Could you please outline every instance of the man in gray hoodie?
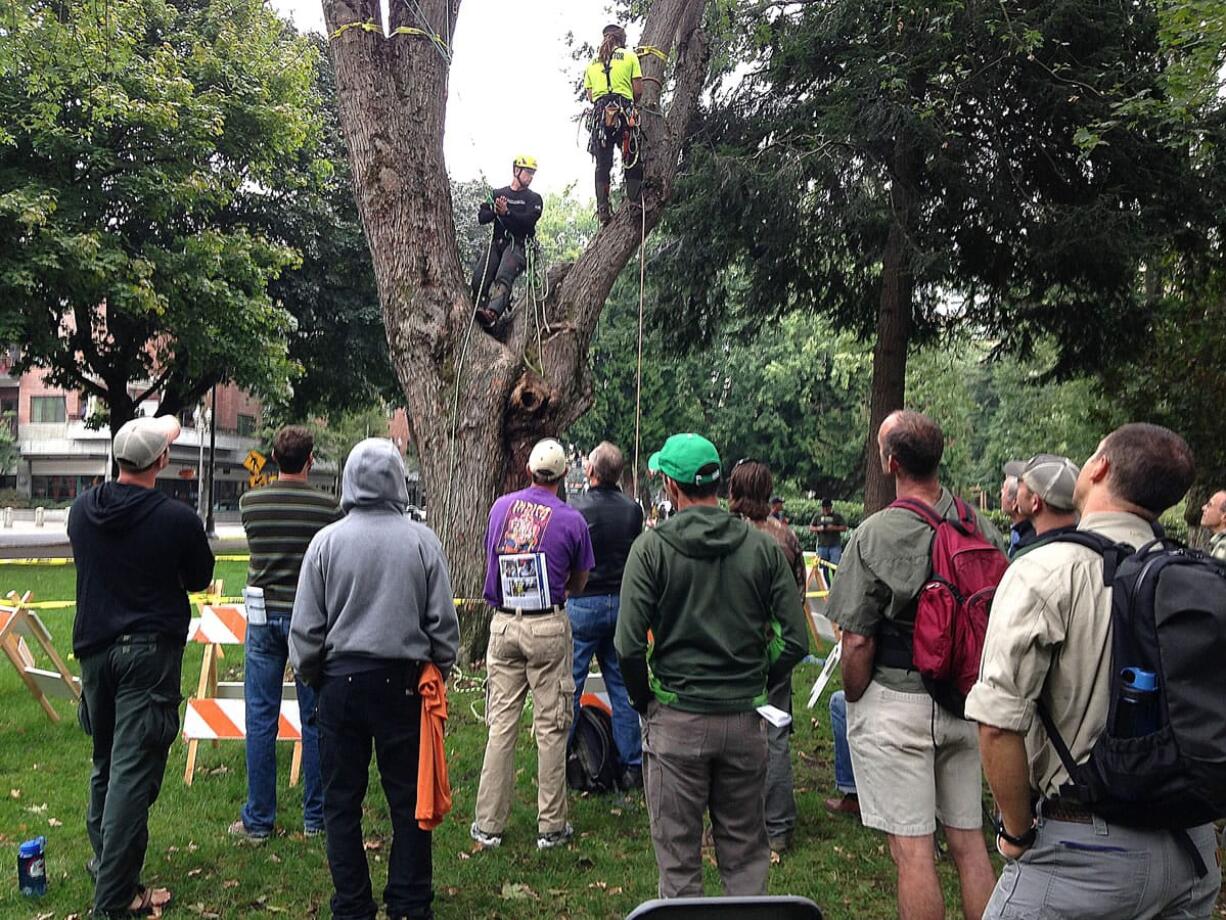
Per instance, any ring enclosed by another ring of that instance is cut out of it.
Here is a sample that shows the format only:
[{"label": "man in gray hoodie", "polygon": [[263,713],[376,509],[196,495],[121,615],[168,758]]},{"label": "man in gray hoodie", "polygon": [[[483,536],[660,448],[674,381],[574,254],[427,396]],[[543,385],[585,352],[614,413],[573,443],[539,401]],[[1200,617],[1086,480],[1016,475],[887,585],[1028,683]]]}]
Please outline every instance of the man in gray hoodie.
[{"label": "man in gray hoodie", "polygon": [[377,912],[364,850],[361,820],[373,742],[394,831],[384,899],[390,920],[433,917],[431,833],[420,829],[415,819],[421,703],[417,688],[420,667],[432,661],[446,677],[455,660],[459,633],[446,559],[434,532],[405,516],[408,501],[403,460],[390,440],[371,438],[356,445],[344,467],[341,506],[346,518],[321,530],[312,540],[303,562],[290,625],[290,660],[300,678],[318,689],[317,713],[328,859],[335,889],[330,905],[335,920],[374,920]]}]

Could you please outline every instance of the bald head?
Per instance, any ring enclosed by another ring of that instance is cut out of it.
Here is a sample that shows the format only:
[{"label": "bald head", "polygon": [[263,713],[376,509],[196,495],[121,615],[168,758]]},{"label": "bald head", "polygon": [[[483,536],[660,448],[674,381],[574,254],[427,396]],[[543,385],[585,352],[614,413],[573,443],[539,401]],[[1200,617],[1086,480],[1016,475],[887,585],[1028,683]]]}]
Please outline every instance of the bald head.
[{"label": "bald head", "polygon": [[1202,508],[1201,526],[1205,527],[1215,533],[1226,531],[1226,490],[1219,490],[1212,495]]},{"label": "bald head", "polygon": [[900,475],[917,480],[935,480],[943,452],[944,442],[942,430],[936,422],[924,414],[907,410],[897,410],[886,417],[878,430],[878,442],[883,472],[896,476]]}]

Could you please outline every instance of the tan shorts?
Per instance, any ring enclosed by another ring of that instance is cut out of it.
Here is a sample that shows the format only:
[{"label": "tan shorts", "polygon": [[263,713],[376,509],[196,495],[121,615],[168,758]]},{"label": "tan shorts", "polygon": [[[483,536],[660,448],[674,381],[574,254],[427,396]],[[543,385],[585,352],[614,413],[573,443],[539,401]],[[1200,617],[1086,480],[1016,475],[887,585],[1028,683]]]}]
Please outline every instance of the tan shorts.
[{"label": "tan shorts", "polygon": [[847,703],[847,731],[863,825],[899,836],[923,836],[935,832],[936,820],[951,828],[976,829],[982,825],[982,776],[976,724],[950,715],[925,693],[906,693],[887,689],[874,680],[859,701]]}]

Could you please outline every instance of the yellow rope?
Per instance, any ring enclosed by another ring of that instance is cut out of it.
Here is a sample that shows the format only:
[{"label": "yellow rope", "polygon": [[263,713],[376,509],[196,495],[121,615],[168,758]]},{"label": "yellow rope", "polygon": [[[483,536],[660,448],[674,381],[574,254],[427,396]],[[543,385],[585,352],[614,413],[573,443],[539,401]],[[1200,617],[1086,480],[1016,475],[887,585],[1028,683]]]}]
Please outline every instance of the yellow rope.
[{"label": "yellow rope", "polygon": [[668,59],[668,54],[658,47],[648,45],[644,45],[636,48],[636,53],[641,54],[647,54],[652,55],[667,63]]}]

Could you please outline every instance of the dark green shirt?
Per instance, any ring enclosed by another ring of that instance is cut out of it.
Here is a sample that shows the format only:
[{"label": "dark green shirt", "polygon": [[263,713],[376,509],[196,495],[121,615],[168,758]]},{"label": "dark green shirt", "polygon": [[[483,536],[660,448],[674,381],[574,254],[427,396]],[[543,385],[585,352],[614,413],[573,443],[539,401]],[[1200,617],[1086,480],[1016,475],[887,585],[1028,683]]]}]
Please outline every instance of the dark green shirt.
[{"label": "dark green shirt", "polygon": [[266,610],[269,616],[290,616],[304,554],[316,532],[343,517],[334,498],[304,483],[293,481],[277,481],[267,486],[245,493],[240,500],[241,519],[246,533],[250,554],[248,585],[264,589]]}]

